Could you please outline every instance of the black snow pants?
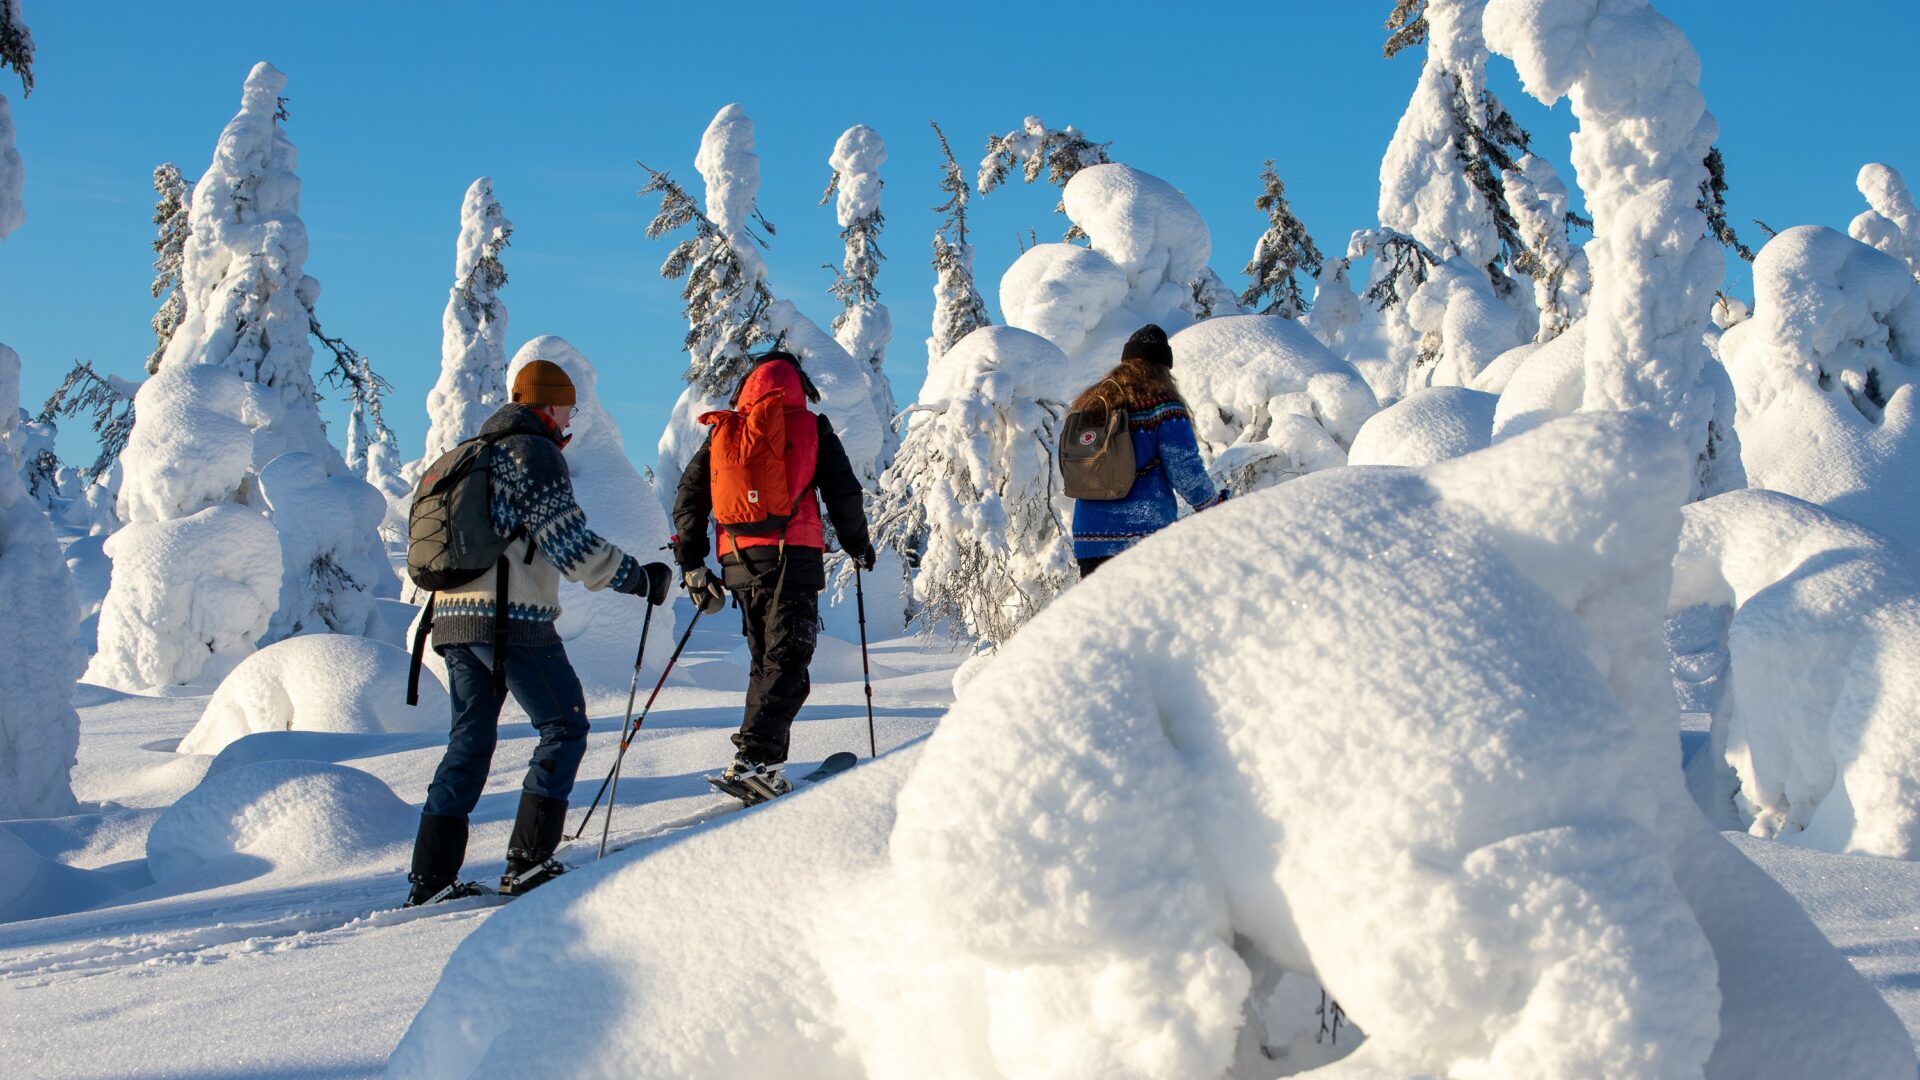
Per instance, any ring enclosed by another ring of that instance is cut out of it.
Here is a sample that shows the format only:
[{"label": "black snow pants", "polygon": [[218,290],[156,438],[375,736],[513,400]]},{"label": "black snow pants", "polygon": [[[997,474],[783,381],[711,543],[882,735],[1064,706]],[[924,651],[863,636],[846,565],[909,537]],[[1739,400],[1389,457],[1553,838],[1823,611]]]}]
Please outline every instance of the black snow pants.
[{"label": "black snow pants", "polygon": [[824,581],[818,549],[790,549],[784,580],[777,564],[756,566],[753,575],[742,574],[743,566],[724,566],[726,581],[740,610],[751,661],[742,727],[731,739],[741,754],[760,763],[781,763],[787,759],[791,725],[810,693],[809,667],[816,647],[820,624],[818,596]]}]

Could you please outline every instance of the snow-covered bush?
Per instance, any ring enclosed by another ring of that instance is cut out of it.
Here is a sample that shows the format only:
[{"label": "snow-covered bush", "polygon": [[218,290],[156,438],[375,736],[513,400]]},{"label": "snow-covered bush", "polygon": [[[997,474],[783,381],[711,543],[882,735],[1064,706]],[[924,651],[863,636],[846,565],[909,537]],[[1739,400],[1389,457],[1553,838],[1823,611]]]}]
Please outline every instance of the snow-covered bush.
[{"label": "snow-covered bush", "polygon": [[1054,398],[1067,359],[1043,337],[1012,327],[983,327],[932,362],[899,453],[883,479],[872,520],[877,546],[891,548],[916,569],[911,592],[922,628],[929,633],[942,624],[992,643],[1002,642],[1075,579],[1056,465],[1058,427],[1065,406]]},{"label": "snow-covered bush", "polygon": [[[597,373],[593,363],[562,337],[548,335],[531,339],[516,352],[507,370],[509,382],[528,363],[542,359],[564,368],[575,387],[576,403],[570,427],[572,438],[564,451],[577,503],[583,508],[590,528],[643,563],[659,560],[672,532],[665,512],[627,455],[619,427],[597,394]],[[591,702],[616,695],[625,700],[646,611],[645,599],[608,590],[594,592],[563,578],[560,588],[561,615],[555,624]],[[665,663],[675,640],[675,619],[671,605],[654,610],[647,646],[647,670],[657,673]]]},{"label": "snow-covered bush", "polygon": [[1901,260],[1916,277],[1920,277],[1920,214],[1901,174],[1890,166],[1879,163],[1870,163],[1862,167],[1857,178],[1857,186],[1871,208],[1855,217],[1849,227],[1849,235],[1887,255]]},{"label": "snow-covered bush", "polygon": [[333,634],[311,634],[278,642],[251,655],[220,683],[195,727],[176,747],[180,753],[216,754],[236,740],[259,731],[312,731],[362,733],[444,731],[447,724],[447,695],[435,679],[423,673],[420,706],[411,708],[404,702],[411,657],[404,649],[365,637]]},{"label": "snow-covered bush", "polygon": [[1354,465],[1391,465],[1419,467],[1462,456],[1490,446],[1497,396],[1461,387],[1436,386],[1420,390],[1370,417],[1353,439],[1347,462]]},{"label": "snow-covered bush", "polygon": [[1920,288],[1901,262],[1832,230],[1814,225],[1784,230],[1767,244],[1754,263],[1755,317],[1727,330],[1719,347],[1737,396],[1736,426],[1749,483],[1812,501],[1909,544],[1920,538],[1920,431],[1916,431],[1915,380],[1920,377]]},{"label": "snow-covered bush", "polygon": [[1175,359],[1173,373],[1190,407],[1195,435],[1215,477],[1237,495],[1347,462],[1347,451],[1364,422],[1378,408],[1372,393],[1356,370],[1332,354],[1295,320],[1270,315],[1242,315],[1211,318],[1181,331],[1170,340]]},{"label": "snow-covered bush", "polygon": [[74,588],[48,519],[22,485],[14,459],[20,376],[20,359],[12,349],[0,344],[0,613],[0,656],[7,658],[0,670],[0,819],[63,815],[76,807],[69,779],[78,746],[79,721],[72,703],[74,684],[85,661],[73,640],[80,616]]},{"label": "snow-covered bush", "polygon": [[336,764],[295,760],[261,761],[211,775],[169,807],[155,820],[146,842],[147,865],[157,884],[178,888],[202,888],[255,876],[263,872],[337,873],[343,866],[364,860],[374,851],[409,839],[417,823],[417,812],[373,775]]},{"label": "snow-covered bush", "polygon": [[483,176],[472,183],[463,198],[453,283],[443,318],[441,373],[428,398],[429,430],[421,463],[431,463],[458,443],[477,434],[485,420],[507,400],[505,345],[509,314],[497,291],[508,281],[499,253],[507,246],[513,228],[493,194],[491,178]]},{"label": "snow-covered bush", "polygon": [[1122,164],[1101,164],[1080,171],[1066,184],[1062,202],[1071,220],[1089,236],[1090,249],[1068,244],[1041,244],[1031,247],[1004,273],[999,290],[1001,311],[1008,324],[1048,338],[1069,360],[1058,385],[1045,388],[1048,396],[1070,401],[1119,361],[1121,346],[1133,332],[1153,322],[1173,333],[1195,322],[1199,314],[1194,285],[1206,276],[1211,243],[1207,226],[1193,206],[1168,182]]},{"label": "snow-covered bush", "polygon": [[1920,585],[1909,551],[1877,534],[1797,499],[1767,490],[1731,492],[1687,507],[1669,607],[1675,614],[1702,603],[1724,612],[1721,636],[1728,658],[1714,710],[1710,744],[1689,765],[1712,775],[1695,789],[1709,794],[1708,815],[1757,835],[1836,852],[1857,852],[1897,858],[1920,858]]},{"label": "snow-covered bush", "polygon": [[376,535],[389,507],[382,493],[357,477],[345,474],[329,475],[323,460],[309,453],[292,452],[278,456],[258,472],[259,493],[269,511],[281,544],[283,575],[280,597],[265,639],[275,641],[302,633],[375,634],[381,623],[375,594],[379,584],[394,574],[381,549],[368,550],[366,536]]},{"label": "snow-covered bush", "polygon": [[[1706,825],[1680,779],[1659,630],[1692,457],[1655,419],[1606,415],[1561,420],[1514,442],[1423,470],[1332,470],[1197,516],[1148,539],[1060,598],[1002,648],[926,742],[764,810],[547,893],[547,909],[510,908],[466,940],[390,1063],[396,1077],[504,1072],[536,1050],[556,1072],[699,1078],[795,1067],[820,1077],[943,1075],[975,1077],[1272,1077],[1261,1043],[1290,1041],[1302,1019],[1262,1031],[1262,1019],[1317,979],[1367,1036],[1328,1076],[1910,1075],[1915,1050],[1895,1014],[1782,890]],[[548,1015],[525,1001],[597,1002],[603,1038],[552,1044]],[[742,891],[710,871],[750,858],[782,888]],[[754,955],[759,978],[714,981],[712,969]],[[524,993],[511,1001],[489,990],[511,974]]]}]

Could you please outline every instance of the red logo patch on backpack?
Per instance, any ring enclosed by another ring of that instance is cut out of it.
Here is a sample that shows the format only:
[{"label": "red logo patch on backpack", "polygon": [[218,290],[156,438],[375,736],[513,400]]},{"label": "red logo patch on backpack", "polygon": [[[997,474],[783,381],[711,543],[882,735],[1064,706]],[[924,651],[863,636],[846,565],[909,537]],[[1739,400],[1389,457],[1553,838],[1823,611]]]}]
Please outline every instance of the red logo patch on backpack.
[{"label": "red logo patch on backpack", "polygon": [[715,521],[729,533],[740,536],[765,536],[782,532],[793,515],[793,503],[788,490],[784,392],[777,388],[736,410],[714,410],[699,416],[699,422],[713,429],[709,453],[711,495]]}]

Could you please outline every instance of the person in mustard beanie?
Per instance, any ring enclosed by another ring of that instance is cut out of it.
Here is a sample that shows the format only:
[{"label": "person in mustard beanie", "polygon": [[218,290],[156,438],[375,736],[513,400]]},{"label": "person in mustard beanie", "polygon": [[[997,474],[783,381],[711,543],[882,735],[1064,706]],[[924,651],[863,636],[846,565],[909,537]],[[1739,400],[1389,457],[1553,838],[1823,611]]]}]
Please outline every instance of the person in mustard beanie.
[{"label": "person in mustard beanie", "polygon": [[566,869],[552,856],[564,832],[564,817],[589,728],[582,688],[555,628],[561,575],[594,590],[609,588],[643,597],[655,606],[664,602],[673,574],[664,562],[641,563],[592,531],[575,499],[563,450],[576,399],[574,385],[561,366],[540,359],[524,366],[514,378],[510,399],[484,424],[477,438],[485,444],[489,509],[496,538],[511,538],[498,565],[469,582],[436,594],[431,612],[432,645],[445,659],[453,717],[448,746],[427,791],[409,877],[408,906],[461,896],[476,891],[458,880],[466,849],[469,817],[483,792],[497,740],[497,720],[506,700],[496,684],[495,661],[507,658],[503,682],[540,734],[523,784],[500,891],[522,893]]}]

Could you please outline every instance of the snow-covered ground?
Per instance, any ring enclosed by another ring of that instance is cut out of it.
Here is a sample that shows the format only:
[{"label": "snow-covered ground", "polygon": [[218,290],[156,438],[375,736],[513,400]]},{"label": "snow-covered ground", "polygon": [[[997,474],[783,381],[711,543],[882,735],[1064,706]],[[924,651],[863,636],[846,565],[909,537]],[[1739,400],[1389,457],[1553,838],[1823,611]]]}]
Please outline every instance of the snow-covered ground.
[{"label": "snow-covered ground", "polygon": [[[253,734],[229,746],[226,759],[172,752],[208,705],[208,697],[141,697],[83,685],[77,699],[83,732],[73,782],[85,814],[0,825],[0,918],[22,902],[16,882],[47,885],[51,904],[100,903],[97,909],[0,923],[0,1072],[23,1077],[344,1077],[378,1075],[456,947],[499,909],[465,903],[424,911],[398,911],[416,811],[445,741],[440,733],[274,732]],[[304,860],[282,840],[255,847],[253,856],[156,884],[148,858],[149,833],[166,810],[207,780],[277,758],[332,762],[369,775],[408,803],[403,832],[360,848]],[[729,758],[744,685],[737,623],[725,616],[704,621],[624,761],[613,841],[663,838],[610,856],[575,873],[598,876],[704,825],[721,826],[736,804],[711,792],[701,778]],[[883,753],[929,731],[951,699],[951,671],[966,655],[907,638],[872,645],[877,740]],[[857,644],[824,638],[812,696],[795,728],[793,759],[800,770],[838,750],[868,751]],[[533,731],[510,705],[485,795],[475,816],[468,872],[484,879],[498,875]],[[574,823],[610,766],[622,717],[617,704],[594,708],[594,732],[575,794]],[[78,870],[64,876],[41,859]],[[582,1029],[557,1038],[592,1038]]]}]

